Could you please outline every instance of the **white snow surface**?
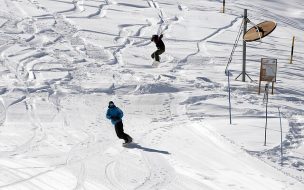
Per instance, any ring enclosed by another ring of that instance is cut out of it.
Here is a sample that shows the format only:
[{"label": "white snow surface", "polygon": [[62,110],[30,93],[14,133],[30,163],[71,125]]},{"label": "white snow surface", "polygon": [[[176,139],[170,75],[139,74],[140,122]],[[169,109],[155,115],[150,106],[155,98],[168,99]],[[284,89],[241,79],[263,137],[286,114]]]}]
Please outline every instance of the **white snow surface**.
[{"label": "white snow surface", "polygon": [[[221,13],[222,1],[215,0],[26,0],[0,0],[0,174],[0,189],[11,190],[141,190],[152,189],[175,190],[304,190],[304,92],[303,87],[304,71],[304,0],[257,0],[253,1],[239,0],[227,0],[225,13]],[[247,43],[247,72],[253,81],[246,77],[246,83],[235,79],[242,71],[242,40],[240,40],[230,66],[232,118],[232,124],[229,123],[228,85],[225,68],[242,21],[243,11],[248,8],[248,17],[253,24],[269,20],[277,22],[277,28],[260,42]],[[265,112],[264,90],[265,82],[262,83],[262,93],[258,95],[260,61],[262,57],[278,58],[278,72],[273,95],[269,93],[267,129],[267,143],[264,147]],[[135,143],[122,148],[122,140],[117,138],[114,128],[105,115],[110,99],[124,111],[124,131],[133,137]],[[163,33],[166,50],[158,67],[152,67],[151,53],[157,48],[150,40],[151,35]],[[296,36],[293,63],[289,64],[292,36]],[[279,107],[281,113],[283,158],[280,153],[281,146]]]}]

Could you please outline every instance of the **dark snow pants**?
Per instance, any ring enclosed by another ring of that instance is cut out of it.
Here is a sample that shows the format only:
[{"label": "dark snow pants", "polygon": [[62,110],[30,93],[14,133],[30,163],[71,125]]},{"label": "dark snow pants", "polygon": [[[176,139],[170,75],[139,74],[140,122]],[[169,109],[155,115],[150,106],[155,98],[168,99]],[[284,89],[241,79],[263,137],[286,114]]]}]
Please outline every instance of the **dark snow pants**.
[{"label": "dark snow pants", "polygon": [[115,130],[118,138],[126,140],[124,141],[127,142],[128,142],[128,139],[131,138],[128,134],[124,133],[123,125],[122,121],[119,121],[119,122],[115,124]]},{"label": "dark snow pants", "polygon": [[151,57],[154,59],[154,57],[156,61],[159,61],[160,59],[159,55],[160,55],[166,51],[162,49],[159,49],[157,50],[156,51],[152,53]]}]

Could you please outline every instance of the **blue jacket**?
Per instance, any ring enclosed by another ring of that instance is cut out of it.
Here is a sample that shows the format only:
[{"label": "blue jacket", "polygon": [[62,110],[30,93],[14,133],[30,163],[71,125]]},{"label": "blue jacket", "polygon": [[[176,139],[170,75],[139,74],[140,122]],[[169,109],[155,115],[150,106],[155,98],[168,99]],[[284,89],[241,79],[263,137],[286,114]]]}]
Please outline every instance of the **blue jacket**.
[{"label": "blue jacket", "polygon": [[110,119],[113,125],[114,125],[120,121],[122,120],[123,114],[122,110],[115,106],[113,107],[108,108],[106,116],[108,120],[109,119]]}]

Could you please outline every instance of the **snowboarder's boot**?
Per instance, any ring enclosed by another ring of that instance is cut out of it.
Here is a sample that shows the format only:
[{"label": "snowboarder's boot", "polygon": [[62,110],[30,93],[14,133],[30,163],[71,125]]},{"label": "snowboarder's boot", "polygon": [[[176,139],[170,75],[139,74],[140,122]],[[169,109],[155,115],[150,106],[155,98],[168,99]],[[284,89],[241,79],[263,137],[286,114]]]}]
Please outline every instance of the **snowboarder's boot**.
[{"label": "snowboarder's boot", "polygon": [[131,138],[129,135],[128,139],[128,143],[134,142],[133,141],[132,136]]}]

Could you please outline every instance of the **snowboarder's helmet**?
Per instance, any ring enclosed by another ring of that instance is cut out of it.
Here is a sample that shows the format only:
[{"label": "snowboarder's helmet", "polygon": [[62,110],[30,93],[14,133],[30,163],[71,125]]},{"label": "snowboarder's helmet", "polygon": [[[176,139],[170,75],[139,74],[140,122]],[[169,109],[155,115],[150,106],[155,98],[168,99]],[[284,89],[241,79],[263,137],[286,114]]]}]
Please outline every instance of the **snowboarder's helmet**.
[{"label": "snowboarder's helmet", "polygon": [[111,108],[109,107],[114,107],[115,105],[113,101],[110,101],[109,104],[110,105],[107,107]]}]

